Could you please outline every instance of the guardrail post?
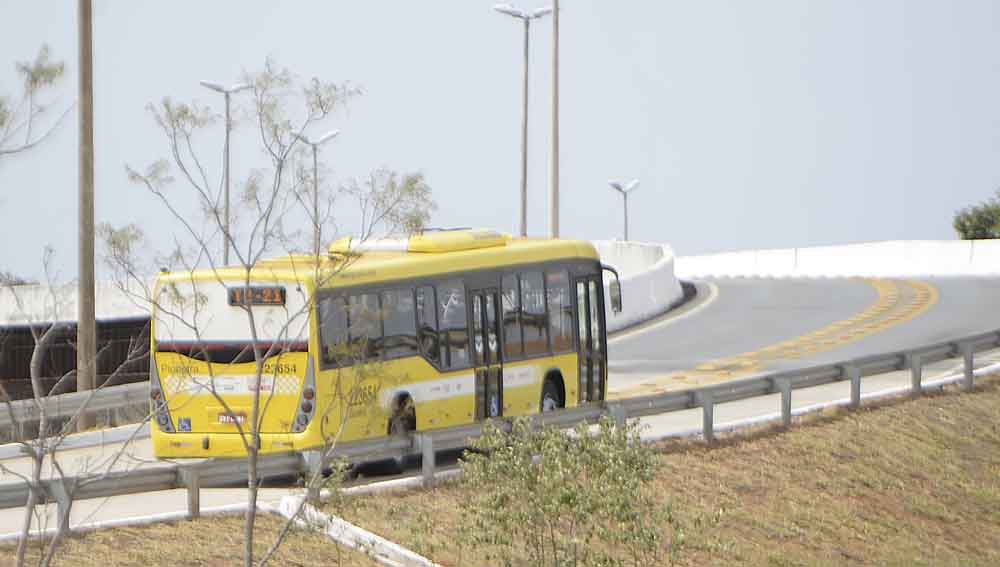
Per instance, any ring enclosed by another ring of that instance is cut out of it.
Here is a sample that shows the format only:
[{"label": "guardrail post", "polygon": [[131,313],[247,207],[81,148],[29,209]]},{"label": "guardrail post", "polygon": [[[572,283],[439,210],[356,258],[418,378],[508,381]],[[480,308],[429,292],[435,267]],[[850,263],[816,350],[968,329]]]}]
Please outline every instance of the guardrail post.
[{"label": "guardrail post", "polygon": [[909,366],[911,373],[911,393],[912,397],[919,397],[922,393],[922,361],[919,354],[912,354],[908,356],[907,366]]},{"label": "guardrail post", "polygon": [[608,414],[614,421],[617,426],[624,427],[627,422],[627,413],[623,404],[614,404],[608,406]]},{"label": "guardrail post", "polygon": [[975,386],[974,365],[974,345],[970,343],[959,345],[963,359],[964,365],[964,377],[962,385],[963,389],[967,391],[973,390]]},{"label": "guardrail post", "polygon": [[56,500],[57,506],[57,528],[61,534],[66,535],[70,530],[68,514],[72,501],[63,478],[51,479],[48,484],[48,491],[52,498]]},{"label": "guardrail post", "polygon": [[322,460],[323,454],[321,451],[303,451],[302,456],[305,472],[306,495],[307,501],[315,503],[319,501],[322,483],[320,479],[322,472]]},{"label": "guardrail post", "polygon": [[699,401],[703,411],[703,437],[708,444],[714,442],[714,401],[711,392],[703,392],[699,394]]},{"label": "guardrail post", "polygon": [[200,469],[196,466],[187,466],[179,469],[181,480],[187,490],[187,515],[188,519],[192,519],[200,517]]},{"label": "guardrail post", "polygon": [[434,475],[436,464],[435,460],[436,456],[433,443],[433,437],[429,434],[420,434],[419,439],[422,456],[422,474],[423,486],[428,487],[434,483]]},{"label": "guardrail post", "polygon": [[792,418],[792,400],[791,395],[792,393],[791,380],[786,379],[778,380],[778,385],[781,395],[781,403],[782,425],[787,428],[791,426]]},{"label": "guardrail post", "polygon": [[858,409],[861,404],[861,369],[856,366],[845,366],[843,370],[844,374],[851,382],[850,387],[851,394],[850,405],[850,409]]}]

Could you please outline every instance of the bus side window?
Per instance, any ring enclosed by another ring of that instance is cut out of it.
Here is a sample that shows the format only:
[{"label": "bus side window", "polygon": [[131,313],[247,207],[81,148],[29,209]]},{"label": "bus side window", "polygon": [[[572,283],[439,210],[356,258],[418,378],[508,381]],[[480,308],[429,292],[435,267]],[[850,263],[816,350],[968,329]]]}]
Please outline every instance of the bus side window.
[{"label": "bus side window", "polygon": [[382,313],[379,308],[378,295],[373,293],[349,295],[350,338],[355,359],[359,361],[380,359],[383,351]]},{"label": "bus side window", "polygon": [[543,277],[541,272],[527,272],[520,275],[522,324],[524,343],[524,352],[526,356],[542,354],[548,352],[546,306],[545,301]]},{"label": "bus side window", "polygon": [[573,314],[568,272],[563,270],[545,272],[548,312],[548,318],[549,334],[551,338],[553,351],[557,353],[573,350]]},{"label": "bus side window", "polygon": [[441,331],[440,347],[442,366],[449,368],[456,368],[467,367],[469,363],[469,338],[464,283],[460,280],[450,280],[437,285],[437,298],[439,321]]},{"label": "bus side window", "polygon": [[416,294],[417,338],[421,354],[432,363],[437,364],[441,362],[439,356],[439,345],[436,303],[434,288],[430,286],[417,287]]},{"label": "bus side window", "polygon": [[506,360],[513,360],[521,358],[523,353],[521,323],[520,314],[520,295],[517,276],[513,274],[502,277],[502,293],[501,298],[503,331],[504,337],[504,356]]},{"label": "bus side window", "polygon": [[346,301],[344,297],[328,297],[321,300],[319,304],[320,330],[320,337],[322,345],[321,359],[324,364],[331,365],[338,365],[338,359],[344,356],[348,337],[348,314]]},{"label": "bus side window", "polygon": [[382,312],[384,317],[384,343],[385,357],[389,359],[406,357],[416,355],[418,351],[417,346],[414,311],[414,297],[412,288],[383,291],[381,297]]}]

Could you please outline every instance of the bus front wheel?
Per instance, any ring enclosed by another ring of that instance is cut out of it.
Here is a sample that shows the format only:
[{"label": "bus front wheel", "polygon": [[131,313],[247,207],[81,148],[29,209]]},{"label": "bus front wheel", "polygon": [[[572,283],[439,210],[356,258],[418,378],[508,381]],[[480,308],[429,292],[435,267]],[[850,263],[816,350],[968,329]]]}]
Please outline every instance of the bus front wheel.
[{"label": "bus front wheel", "polygon": [[544,383],[542,392],[540,409],[542,413],[554,411],[563,407],[563,403],[561,399],[559,387],[553,379],[547,378]]}]

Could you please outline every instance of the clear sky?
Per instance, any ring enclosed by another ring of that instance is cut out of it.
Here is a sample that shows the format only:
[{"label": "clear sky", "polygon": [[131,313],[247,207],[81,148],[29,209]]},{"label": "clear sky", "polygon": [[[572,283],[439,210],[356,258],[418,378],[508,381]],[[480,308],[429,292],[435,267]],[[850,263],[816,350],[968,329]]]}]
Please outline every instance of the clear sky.
[{"label": "clear sky", "polygon": [[[612,2],[562,0],[562,235],[598,239],[621,235],[621,201],[606,185],[608,178],[641,178],[641,187],[631,200],[632,239],[670,242],[679,254],[746,248],[781,247],[891,239],[950,239],[953,211],[990,196],[1000,181],[1000,4],[994,0],[730,0]],[[516,230],[519,182],[521,27],[493,10],[491,0],[269,2],[229,1],[114,2],[95,0],[95,79],[97,221],[141,224],[154,242],[171,240],[172,229],[158,203],[125,178],[124,163],[140,167],[166,155],[166,145],[144,106],[165,96],[222,106],[220,97],[198,85],[200,78],[230,83],[245,69],[257,69],[268,55],[304,76],[358,83],[367,93],[317,131],[338,127],[343,133],[322,152],[335,179],[361,175],[378,166],[424,171],[440,206],[432,223]],[[53,138],[30,154],[0,163],[0,269],[38,276],[43,245],[52,244],[63,280],[76,275],[76,116],[75,111]],[[55,104],[72,104],[77,82],[75,2],[0,1],[0,93],[16,93],[14,62],[32,58],[43,42],[68,63],[68,72]],[[533,27],[529,195],[529,233],[546,235],[549,145],[550,23]],[[234,142],[234,178],[243,177],[263,159],[249,142]]]}]

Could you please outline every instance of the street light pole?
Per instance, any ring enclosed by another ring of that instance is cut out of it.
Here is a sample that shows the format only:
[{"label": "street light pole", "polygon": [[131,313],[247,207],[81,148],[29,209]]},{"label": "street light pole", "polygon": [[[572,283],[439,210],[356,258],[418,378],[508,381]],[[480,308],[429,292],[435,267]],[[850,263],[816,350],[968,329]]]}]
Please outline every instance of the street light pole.
[{"label": "street light pole", "polygon": [[321,227],[320,218],[318,174],[318,150],[319,146],[331,139],[339,135],[339,130],[333,130],[314,140],[300,134],[296,134],[296,138],[312,148],[313,158],[314,187],[313,198],[313,219],[314,227],[313,250],[318,255],[320,251],[320,237]]},{"label": "street light pole", "polygon": [[559,238],[559,12],[559,0],[553,0],[553,8],[552,71],[552,126],[551,141],[552,145],[550,171],[551,176],[550,183],[550,238]]},{"label": "street light pole", "polygon": [[628,197],[631,192],[638,188],[639,183],[639,179],[634,179],[624,186],[619,181],[609,181],[609,185],[623,196],[624,214],[624,241],[629,241],[628,216]]},{"label": "street light pole", "polygon": [[224,201],[224,215],[223,224],[224,236],[223,265],[229,265],[229,251],[232,238],[230,230],[230,147],[231,117],[230,110],[232,94],[253,87],[249,84],[236,84],[227,88],[218,83],[207,81],[201,81],[200,84],[212,90],[224,94],[225,102],[225,132],[224,155],[224,169],[223,173],[225,190]]},{"label": "street light pole", "polygon": [[520,223],[519,231],[521,237],[527,237],[527,170],[528,160],[527,156],[528,138],[529,77],[529,67],[530,25],[532,20],[540,18],[551,12],[551,8],[543,8],[530,13],[507,4],[499,4],[493,7],[496,11],[522,20],[524,25],[523,54],[524,63],[523,68],[523,101],[522,124],[521,157],[521,176]]}]

